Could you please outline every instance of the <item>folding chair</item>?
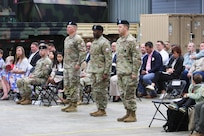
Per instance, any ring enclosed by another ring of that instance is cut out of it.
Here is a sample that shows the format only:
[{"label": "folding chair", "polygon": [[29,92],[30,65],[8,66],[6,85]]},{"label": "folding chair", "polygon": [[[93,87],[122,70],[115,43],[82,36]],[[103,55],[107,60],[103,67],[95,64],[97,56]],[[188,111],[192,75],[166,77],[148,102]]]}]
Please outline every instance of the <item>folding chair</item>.
[{"label": "folding chair", "polygon": [[181,97],[186,85],[186,81],[185,80],[175,79],[173,80],[171,80],[167,85],[167,94],[168,92],[171,99],[171,97],[176,98],[180,98]]},{"label": "folding chair", "polygon": [[[158,100],[153,100],[152,102],[154,105],[156,109],[156,110],[151,121],[149,125],[150,128],[153,121],[154,120],[158,120],[167,121],[167,118],[164,114],[160,109],[161,105],[162,105],[167,108],[168,108],[168,104],[172,103],[171,102],[170,100],[160,99],[156,99]],[[157,116],[158,112],[163,118],[158,118]]]},{"label": "folding chair", "polygon": [[[170,92],[169,97],[170,95],[169,99],[162,98],[164,99],[157,100],[153,100],[152,102],[154,105],[156,109],[156,110],[150,123],[149,126],[150,127],[154,119],[159,120],[167,121],[167,117],[164,115],[160,109],[161,104],[162,105],[168,109],[168,105],[173,101],[171,100],[170,99],[173,95],[173,98],[180,97],[181,97],[181,96],[186,85],[186,81],[185,80],[173,79],[175,80],[171,80],[168,84],[167,82],[167,86],[166,89],[169,94]],[[158,118],[156,117],[157,113],[160,113],[161,114],[163,118]]]},{"label": "folding chair", "polygon": [[90,100],[92,100],[94,103],[94,100],[92,94],[91,85],[86,85],[83,89],[82,98],[82,102],[85,97],[87,101],[87,103],[88,105]]},{"label": "folding chair", "polygon": [[62,101],[58,95],[58,89],[59,89],[57,85],[54,85],[51,84],[47,85],[35,85],[34,88],[34,93],[36,93],[35,96],[33,104],[36,104],[37,101],[40,101],[40,106],[42,102],[44,103],[48,103],[47,105],[45,104],[46,106],[50,106],[52,105],[52,101],[54,101],[57,106],[58,104],[59,103],[55,100],[57,99],[61,100],[61,103],[65,106],[64,102]]}]

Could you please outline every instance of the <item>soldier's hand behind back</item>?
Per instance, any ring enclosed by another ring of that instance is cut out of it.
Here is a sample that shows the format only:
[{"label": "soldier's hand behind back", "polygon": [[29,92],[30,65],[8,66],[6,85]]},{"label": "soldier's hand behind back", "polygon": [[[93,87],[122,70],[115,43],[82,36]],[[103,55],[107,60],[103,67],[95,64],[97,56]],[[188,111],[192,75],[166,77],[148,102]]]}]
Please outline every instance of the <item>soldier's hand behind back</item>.
[{"label": "soldier's hand behind back", "polygon": [[103,80],[104,80],[108,78],[108,74],[103,74],[103,78],[102,76]]}]

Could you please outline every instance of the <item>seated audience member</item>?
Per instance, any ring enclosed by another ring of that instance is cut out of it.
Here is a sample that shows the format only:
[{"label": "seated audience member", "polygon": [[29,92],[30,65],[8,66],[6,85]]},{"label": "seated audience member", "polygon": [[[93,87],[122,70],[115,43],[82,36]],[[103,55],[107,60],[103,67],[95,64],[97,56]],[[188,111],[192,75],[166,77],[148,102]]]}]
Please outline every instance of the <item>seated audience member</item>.
[{"label": "seated audience member", "polygon": [[90,60],[90,51],[89,53],[91,46],[92,43],[91,42],[87,42],[86,46],[86,50],[87,54],[85,60],[87,64]]},{"label": "seated audience member", "polygon": [[30,46],[30,50],[31,50],[28,60],[30,64],[34,67],[35,67],[36,63],[40,58],[39,51],[39,44],[36,42],[32,42]]},{"label": "seated audience member", "polygon": [[0,72],[2,70],[4,65],[5,65],[4,59],[2,58],[3,56],[3,51],[4,50],[0,49]]},{"label": "seated audience member", "polygon": [[175,79],[179,79],[182,71],[183,69],[183,62],[184,60],[182,54],[181,56],[181,51],[180,47],[176,46],[172,48],[172,52],[173,56],[171,57],[167,66],[166,67],[166,71],[160,72],[162,71],[160,71],[156,73],[155,72],[155,76],[153,80],[152,79],[152,84],[146,87],[153,90],[154,90],[155,85],[155,83],[158,89],[158,92],[160,92],[162,93],[160,97],[160,99],[164,98],[167,94],[165,89],[166,85],[165,87],[165,82]]},{"label": "seated audience member", "polygon": [[109,91],[109,95],[112,96],[113,96],[113,102],[119,102],[121,100],[120,97],[120,93],[119,88],[117,84],[118,80],[118,78],[116,74],[117,73],[116,66],[116,61],[117,57],[116,52],[116,42],[114,42],[111,44],[112,54],[112,62],[111,75],[110,80]]},{"label": "seated audience member", "polygon": [[[3,51],[4,50],[0,49],[0,74],[3,70],[3,68],[5,64],[3,57]],[[2,93],[2,86],[0,82],[0,93]]]},{"label": "seated audience member", "polygon": [[[10,72],[10,74],[6,74],[6,81],[5,79],[3,83],[2,81],[2,86],[6,86],[11,88],[4,92],[9,92],[9,90],[12,90],[13,92],[17,92],[18,94],[19,90],[16,83],[19,79],[24,77],[25,75],[26,77],[26,73],[28,69],[28,67],[30,67],[31,66],[28,61],[28,60],[25,55],[25,51],[23,47],[22,46],[18,46],[16,49],[16,53],[15,58],[14,67]],[[7,96],[7,97],[2,97],[2,99],[8,99],[8,93],[4,95]]]},{"label": "seated audience member", "polygon": [[62,81],[63,79],[63,69],[64,71],[63,66],[63,53],[61,52],[57,52],[57,59],[56,64],[54,64],[53,68],[52,66],[52,71],[49,78],[48,79],[47,83],[45,84],[49,84],[50,83],[55,85]]},{"label": "seated audience member", "polygon": [[8,98],[8,94],[10,90],[10,86],[7,81],[6,79],[7,75],[9,78],[10,74],[10,72],[13,68],[14,66],[13,62],[14,64],[14,56],[8,56],[6,59],[6,63],[4,67],[3,65],[3,68],[0,73],[0,81],[2,86],[3,94],[4,94],[0,99],[3,100],[7,100]]},{"label": "seated audience member", "polygon": [[154,77],[156,72],[161,71],[163,67],[162,58],[160,54],[156,51],[153,48],[153,43],[151,42],[146,42],[145,44],[145,48],[147,53],[148,54],[144,56],[142,61],[142,65],[140,71],[139,81],[138,88],[138,96],[142,97],[145,96],[148,98],[156,97],[156,92],[154,91],[150,91],[150,93],[147,92],[145,86],[150,85],[151,85],[152,81],[152,80]]},{"label": "seated audience member", "polygon": [[56,52],[52,51],[49,51],[48,56],[52,62],[52,66],[53,68],[56,64],[57,58]]},{"label": "seated audience member", "polygon": [[140,45],[141,56],[141,60],[143,60],[144,57],[147,53],[145,48],[145,44],[144,43]]},{"label": "seated audience member", "polygon": [[181,74],[181,79],[186,81],[187,84],[184,90],[187,90],[183,92],[187,92],[189,85],[189,77],[188,79],[187,75],[194,62],[194,60],[190,58],[192,57],[190,56],[194,56],[196,54],[195,50],[195,46],[194,43],[189,43],[187,47],[187,53],[184,54],[184,60],[183,65],[185,68],[185,69]]},{"label": "seated audience member", "polygon": [[[194,130],[197,132],[189,136],[204,136],[204,128],[203,130],[204,126],[204,101],[202,102],[201,102],[195,105],[195,109],[194,120]],[[204,97],[204,94],[203,95]]]},{"label": "seated audience member", "polygon": [[61,52],[57,52],[56,57],[57,59],[55,60],[57,60],[55,65],[52,67],[52,71],[46,83],[46,85],[50,84],[55,85],[57,85],[59,90],[58,89],[59,94],[58,92],[60,98],[62,100],[58,100],[56,101],[58,102],[62,102],[63,99],[63,95],[60,95],[63,91],[62,92],[63,88],[63,69],[64,71],[63,64],[63,53]]},{"label": "seated audience member", "polygon": [[188,91],[188,93],[184,94],[183,98],[179,101],[169,105],[169,109],[170,108],[174,110],[178,110],[184,113],[187,111],[188,107],[192,106],[190,105],[195,105],[195,104],[200,102],[204,100],[204,88],[201,83],[202,83],[202,76],[199,74],[195,74],[193,77],[192,83],[189,88]]},{"label": "seated audience member", "polygon": [[193,55],[192,54],[191,59],[199,59],[203,57],[204,57],[204,42],[203,42],[201,43],[200,44],[200,52],[195,55]]},{"label": "seated audience member", "polygon": [[34,71],[27,77],[22,78],[17,81],[17,85],[20,91],[21,97],[23,98],[19,101],[15,103],[23,105],[31,104],[31,101],[30,96],[32,92],[32,86],[30,85],[34,85],[45,84],[49,76],[50,70],[52,66],[52,64],[51,60],[47,57],[48,51],[47,46],[45,44],[41,43],[39,47],[41,59],[38,60],[35,67]]},{"label": "seated audience member", "polygon": [[168,52],[166,51],[165,50],[165,46],[163,42],[164,41],[157,41],[156,46],[156,47],[158,51],[162,57],[163,66],[166,66],[168,64],[169,56]]},{"label": "seated audience member", "polygon": [[52,43],[48,43],[47,45],[49,52],[57,52],[57,51],[54,44]]},{"label": "seated audience member", "polygon": [[165,52],[166,50],[169,55],[170,57],[171,55],[172,49],[171,45],[169,41],[165,41],[164,43],[165,47],[164,45]]},{"label": "seated audience member", "polygon": [[[191,80],[189,79],[193,76],[191,75],[197,74],[201,74],[203,78],[203,82],[204,80],[204,57],[202,57],[200,58],[195,60],[193,64],[188,72],[187,77],[189,78],[187,78],[188,83],[187,81],[188,84],[186,86],[188,87],[189,86],[189,81],[188,80]],[[201,44],[202,45],[201,43],[200,48],[202,48]],[[204,46],[204,43],[203,44]]]},{"label": "seated audience member", "polygon": [[82,97],[83,95],[83,91],[86,86],[91,85],[91,74],[87,72],[87,71],[89,67],[90,55],[89,50],[90,52],[91,45],[92,43],[91,42],[87,42],[86,45],[86,50],[87,54],[85,59],[81,66],[80,82],[80,86],[79,99],[78,104],[81,104],[83,98]]},{"label": "seated audience member", "polygon": [[192,59],[196,59],[193,64],[189,71],[187,76],[189,77],[193,74],[191,73],[195,74],[193,73],[198,73],[202,75],[204,80],[204,43],[203,41],[200,45],[200,52],[194,56],[191,56]]}]

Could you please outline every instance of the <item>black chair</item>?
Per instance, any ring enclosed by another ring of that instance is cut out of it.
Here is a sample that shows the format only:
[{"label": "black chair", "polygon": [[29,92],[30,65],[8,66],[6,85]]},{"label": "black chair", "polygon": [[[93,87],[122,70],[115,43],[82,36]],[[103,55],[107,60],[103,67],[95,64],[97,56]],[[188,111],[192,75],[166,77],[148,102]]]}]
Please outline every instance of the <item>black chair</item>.
[{"label": "black chair", "polygon": [[174,98],[178,98],[182,97],[182,95],[186,85],[186,81],[185,80],[175,79],[173,80],[171,80],[167,85],[167,93],[169,94],[169,98],[173,97]]},{"label": "black chair", "polygon": [[[36,101],[40,100],[40,106],[42,102],[44,103],[48,103],[47,105],[45,104],[47,106],[51,106],[52,101],[54,101],[57,106],[58,104],[59,103],[55,100],[58,99],[62,101],[60,102],[64,105],[65,105],[63,101],[58,95],[58,91],[61,87],[60,85],[62,84],[59,84],[64,82],[63,81],[57,84],[50,84],[52,83],[46,84],[47,83],[43,84],[37,84],[33,85],[33,102],[34,100],[33,104],[36,104]],[[49,75],[51,74],[52,70],[53,69],[49,69]]]},{"label": "black chair", "polygon": [[[156,109],[156,110],[149,125],[150,128],[153,121],[154,120],[158,120],[167,121],[167,118],[164,114],[160,109],[161,106],[163,106],[167,108],[168,110],[168,105],[172,102],[170,100],[160,99],[155,99],[157,100],[153,100],[152,102],[154,105]],[[162,117],[163,118],[158,118],[157,116],[158,112]]]},{"label": "black chair", "polygon": [[33,104],[36,104],[37,101],[40,101],[40,106],[43,101],[44,105],[49,106],[53,105],[52,104],[52,102],[53,100],[55,104],[58,105],[57,99],[61,100],[61,102],[64,106],[65,105],[63,101],[58,95],[59,86],[57,85],[50,84],[46,85],[34,85],[34,90],[33,88],[34,92],[33,90],[34,93],[33,102],[34,100]]},{"label": "black chair", "polygon": [[[156,109],[156,110],[150,123],[149,126],[150,127],[154,119],[159,120],[167,121],[167,117],[164,114],[160,109],[161,105],[162,105],[168,109],[168,105],[172,102],[171,98],[180,98],[182,96],[183,90],[184,90],[186,85],[186,81],[185,80],[175,79],[173,80],[171,80],[168,84],[167,82],[167,86],[166,89],[168,94],[169,92],[169,97],[168,99],[164,98],[157,100],[153,100],[152,102],[154,105]],[[160,113],[161,114],[163,118],[158,118],[156,117],[157,113]]]},{"label": "black chair", "polygon": [[87,100],[87,103],[88,105],[91,99],[94,103],[94,100],[92,94],[91,85],[87,85],[83,88],[82,97],[82,102],[84,98]]}]

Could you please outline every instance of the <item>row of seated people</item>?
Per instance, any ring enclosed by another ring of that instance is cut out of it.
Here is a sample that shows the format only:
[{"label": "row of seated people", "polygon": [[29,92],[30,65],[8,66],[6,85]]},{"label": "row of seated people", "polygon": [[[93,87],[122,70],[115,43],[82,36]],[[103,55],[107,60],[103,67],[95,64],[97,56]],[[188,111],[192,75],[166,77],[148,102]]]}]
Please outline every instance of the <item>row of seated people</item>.
[{"label": "row of seated people", "polygon": [[[189,107],[195,104],[195,113],[193,116],[195,117],[194,124],[194,130],[197,132],[194,134],[191,136],[203,136],[204,132],[202,128],[204,127],[203,112],[204,114],[204,83],[203,85],[204,77],[204,45],[203,41],[200,45],[200,52],[196,54],[195,50],[195,46],[192,42],[188,44],[187,53],[182,56],[181,53],[181,49],[178,47],[172,47],[172,55],[169,60],[168,64],[162,70],[163,66],[160,59],[163,58],[159,53],[153,50],[153,45],[150,41],[145,44],[145,47],[148,55],[143,58],[143,63],[141,67],[139,89],[143,88],[145,91],[138,90],[141,93],[149,93],[151,98],[155,96],[158,93],[164,94],[159,98],[164,98],[166,90],[165,83],[174,79],[181,79],[186,81],[187,83],[183,93],[183,97],[179,101],[175,101],[168,106],[170,109],[182,112],[186,114]],[[155,88],[158,88],[158,92],[156,92],[155,93]],[[149,78],[144,76],[149,74]],[[147,63],[151,64],[148,67]],[[142,94],[142,96],[146,94]]]},{"label": "row of seated people", "polygon": [[[190,84],[190,82],[189,81],[192,75],[198,73],[204,76],[204,68],[203,70],[204,62],[203,64],[204,56],[203,51],[204,43],[200,43],[200,52],[196,55],[193,51],[194,48],[195,50],[195,46],[193,43],[189,43],[188,48],[188,53],[185,54],[184,57],[181,55],[181,51],[180,47],[176,46],[172,48],[172,54],[169,60],[167,65],[164,67],[162,61],[163,57],[161,56],[159,52],[158,52],[153,49],[153,45],[150,41],[145,44],[145,48],[147,52],[147,55],[143,57],[143,62],[141,67],[139,80],[138,91],[140,97],[144,97],[151,98],[156,97],[158,93],[159,93],[163,94],[159,97],[161,98],[165,97],[167,95],[166,90],[166,82],[170,81],[174,79],[179,79],[186,80],[187,84],[184,93],[186,93]],[[155,91],[156,87],[159,90]]]},{"label": "row of seated people", "polygon": [[1,74],[1,83],[3,91],[3,97],[2,95],[1,100],[7,100],[8,98],[8,94],[11,89],[14,92],[19,92],[17,85],[17,80],[26,76],[28,76],[29,72],[32,68],[33,67],[29,62],[27,58],[25,56],[25,51],[23,47],[22,46],[18,46],[16,49],[16,53],[15,58],[14,60],[14,56],[9,56],[6,58],[6,62],[4,66],[2,67]]},{"label": "row of seated people", "polygon": [[43,43],[39,45],[39,44],[35,42],[31,44],[31,58],[30,56],[28,60],[25,56],[25,52],[23,47],[19,45],[16,49],[15,61],[13,56],[8,56],[6,60],[5,69],[4,67],[1,71],[1,83],[3,91],[3,95],[0,100],[8,100],[9,95],[8,94],[9,90],[16,93],[20,93],[24,99],[27,98],[27,103],[31,103],[30,98],[30,96],[28,100],[28,95],[30,95],[32,91],[32,89],[29,84],[42,84],[46,82],[50,72],[52,61],[48,57],[48,53],[47,46]]}]

